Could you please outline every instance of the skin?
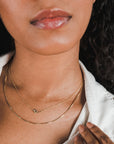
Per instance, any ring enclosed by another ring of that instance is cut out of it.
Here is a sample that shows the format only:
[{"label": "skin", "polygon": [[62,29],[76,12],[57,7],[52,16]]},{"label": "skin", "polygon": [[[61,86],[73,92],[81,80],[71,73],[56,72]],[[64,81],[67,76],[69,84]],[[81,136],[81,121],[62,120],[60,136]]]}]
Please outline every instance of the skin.
[{"label": "skin", "polygon": [[[88,25],[91,15],[93,5],[95,1],[93,0],[71,0],[73,1],[65,0],[56,1],[50,0],[0,0],[0,15],[3,22],[7,29],[14,39],[15,43],[16,52],[13,60],[11,65],[11,69],[15,75],[13,75],[15,78],[15,82],[21,93],[23,93],[23,97],[32,105],[34,104],[39,106],[41,108],[51,104],[55,104],[55,102],[61,100],[61,98],[67,97],[73,93],[74,91],[78,90],[82,81],[82,75],[79,63],[79,49],[80,41]],[[31,19],[42,9],[49,9],[54,7],[58,7],[68,12],[73,16],[69,23],[59,29],[53,30],[41,30],[37,28],[30,24]],[[80,96],[77,100],[74,107],[72,109],[64,118],[57,123],[53,125],[54,133],[60,137],[58,133],[54,129],[55,128],[57,129],[59,125],[66,121],[65,126],[57,130],[58,131],[65,129],[66,125],[70,128],[65,130],[70,132],[70,131],[74,122],[79,114],[84,104],[84,88]],[[10,121],[16,120],[19,128],[23,127],[22,131],[27,132],[28,130],[31,131],[31,135],[36,135],[38,130],[32,127],[29,128],[19,121],[11,114],[4,110],[4,115],[8,114]],[[10,95],[15,96],[16,94],[9,80],[7,83],[7,94]],[[46,135],[45,131],[50,129],[50,127],[42,126],[42,129],[38,128]],[[48,136],[44,139],[46,139],[46,143],[55,143],[50,140]],[[25,107],[21,104],[18,106],[21,112]],[[60,108],[63,112],[66,107],[61,105]],[[11,103],[17,105],[16,101],[13,98]],[[53,115],[55,119],[57,113],[56,108]],[[13,130],[14,125],[11,122],[7,127],[10,125]],[[48,113],[45,113],[46,116],[52,119],[52,116],[49,117]],[[44,120],[44,115],[42,115],[40,119]],[[37,136],[33,138],[36,140],[39,137]],[[2,75],[0,81],[2,84]],[[27,115],[31,116],[28,112],[27,110]],[[75,112],[75,117],[76,118],[72,117]],[[69,135],[64,132],[60,135],[64,134]],[[8,124],[8,122],[4,117],[4,119]],[[2,128],[6,129],[6,125]],[[35,141],[32,143],[38,143]],[[23,140],[24,142],[29,143]],[[73,118],[67,119],[71,117]],[[45,142],[38,142],[43,143]],[[4,75],[4,73],[1,74]]]},{"label": "skin", "polygon": [[106,134],[99,128],[95,125],[89,122],[85,125],[87,126],[81,125],[80,124],[79,129],[80,135],[76,136],[74,140],[74,144],[83,144],[85,142],[88,144],[114,144]]},{"label": "skin", "polygon": [[[50,0],[45,4],[45,2],[34,0],[20,0],[16,1],[12,0],[0,0],[0,11],[1,17],[4,23],[8,30],[15,40],[16,49],[16,53],[15,58],[12,64],[12,71],[16,73],[15,78],[16,84],[23,88],[23,93],[33,98],[37,94],[44,95],[52,97],[54,95],[62,95],[59,97],[66,95],[67,93],[71,94],[72,91],[79,87],[80,82],[82,78],[82,75],[80,69],[78,60],[79,58],[79,44],[80,40],[86,29],[89,22],[93,4],[93,0],[73,0],[71,4],[68,0],[66,0],[53,2]],[[39,10],[46,8],[50,8],[52,7],[57,7],[61,8],[66,11],[67,11],[73,15],[73,17],[69,24],[65,26],[60,29],[49,31],[40,30],[30,24],[30,20],[36,15]],[[64,91],[58,89],[64,88],[63,87],[68,90]],[[21,72],[19,68],[23,66],[23,70]],[[27,89],[28,93],[24,90]],[[39,89],[36,87],[39,86]]]}]

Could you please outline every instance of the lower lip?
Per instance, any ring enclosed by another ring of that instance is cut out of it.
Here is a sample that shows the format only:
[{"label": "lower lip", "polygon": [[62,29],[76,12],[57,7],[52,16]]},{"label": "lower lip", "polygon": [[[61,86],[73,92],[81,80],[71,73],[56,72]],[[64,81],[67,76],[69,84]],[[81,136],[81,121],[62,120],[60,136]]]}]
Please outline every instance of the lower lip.
[{"label": "lower lip", "polygon": [[40,29],[50,30],[59,28],[66,24],[67,24],[70,19],[69,17],[57,17],[53,18],[48,18],[38,21],[32,23],[33,25]]}]

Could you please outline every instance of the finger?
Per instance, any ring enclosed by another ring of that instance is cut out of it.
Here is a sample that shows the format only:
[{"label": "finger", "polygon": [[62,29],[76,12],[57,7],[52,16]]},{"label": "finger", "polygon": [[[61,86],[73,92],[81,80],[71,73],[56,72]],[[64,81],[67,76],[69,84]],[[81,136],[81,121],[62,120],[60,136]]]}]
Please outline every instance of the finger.
[{"label": "finger", "polygon": [[100,142],[100,143],[105,144],[114,144],[106,134],[99,128],[95,125],[89,122],[88,121],[87,126],[91,132],[95,135]]},{"label": "finger", "polygon": [[88,128],[82,125],[79,126],[79,131],[81,135],[86,142],[88,144],[99,144],[99,143],[95,136],[90,132]]},{"label": "finger", "polygon": [[77,135],[74,139],[74,144],[84,144],[84,142],[81,136],[79,135]]}]

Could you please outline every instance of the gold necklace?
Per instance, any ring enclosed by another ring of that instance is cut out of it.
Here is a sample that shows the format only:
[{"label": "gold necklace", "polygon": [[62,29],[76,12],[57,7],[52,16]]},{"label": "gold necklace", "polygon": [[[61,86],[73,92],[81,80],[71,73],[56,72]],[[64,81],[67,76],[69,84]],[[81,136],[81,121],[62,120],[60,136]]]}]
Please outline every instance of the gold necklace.
[{"label": "gold necklace", "polygon": [[48,109],[56,106],[66,102],[68,100],[75,96],[81,89],[82,85],[82,83],[79,88],[79,89],[75,91],[72,95],[64,99],[61,100],[63,101],[58,102],[58,103],[47,107],[39,110],[35,108],[31,108],[30,103],[29,105],[26,101],[25,103],[25,99],[21,97],[24,95],[20,92],[16,86],[15,81],[13,77],[11,77],[11,65],[12,64],[8,65],[7,70],[7,76],[8,74],[7,78],[9,76],[11,82],[16,91],[17,95],[20,97],[24,104],[26,104],[29,109],[32,110],[33,113],[39,113]]},{"label": "gold necklace", "polygon": [[43,122],[35,122],[27,120],[17,113],[13,108],[8,101],[7,97],[5,93],[5,86],[7,79],[6,75],[5,74],[3,81],[3,92],[5,99],[6,102],[11,111],[20,119],[31,124],[49,124],[56,121],[61,118],[65,116],[63,115],[67,114],[65,113],[69,111],[67,110],[71,110],[70,109],[74,104],[74,103],[79,95],[81,94],[81,92],[83,85],[82,85],[81,89],[76,95],[69,107],[60,115],[56,118],[52,120]]}]

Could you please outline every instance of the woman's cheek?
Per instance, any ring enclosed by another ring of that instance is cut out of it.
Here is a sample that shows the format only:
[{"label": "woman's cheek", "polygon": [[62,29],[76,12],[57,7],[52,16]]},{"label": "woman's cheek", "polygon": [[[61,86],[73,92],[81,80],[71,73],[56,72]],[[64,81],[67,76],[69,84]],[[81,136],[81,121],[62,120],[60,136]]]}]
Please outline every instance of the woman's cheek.
[{"label": "woman's cheek", "polygon": [[78,8],[74,11],[75,14],[73,18],[73,21],[75,25],[74,25],[76,32],[78,32],[80,34],[80,38],[81,38],[86,30],[90,20],[91,16],[92,9],[92,5],[89,4],[89,6],[85,6],[80,4],[80,7],[76,7]]}]

